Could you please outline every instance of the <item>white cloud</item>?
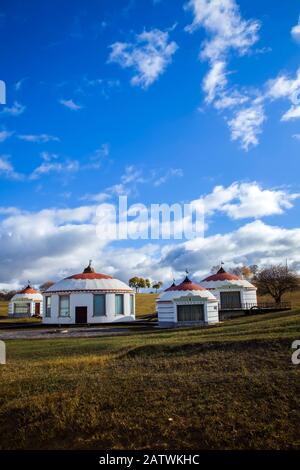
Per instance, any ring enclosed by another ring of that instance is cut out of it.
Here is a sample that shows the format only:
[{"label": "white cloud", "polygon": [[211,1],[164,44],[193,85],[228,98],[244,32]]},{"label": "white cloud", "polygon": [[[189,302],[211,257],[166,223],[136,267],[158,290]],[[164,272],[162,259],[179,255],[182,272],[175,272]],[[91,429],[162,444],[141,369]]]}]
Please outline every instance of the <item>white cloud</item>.
[{"label": "white cloud", "polygon": [[266,85],[267,89],[267,94],[271,99],[288,98],[292,100],[293,98],[297,98],[297,95],[300,94],[300,68],[298,68],[295,78],[291,78],[285,74],[280,75],[274,79],[268,80]]},{"label": "white cloud", "polygon": [[291,34],[293,38],[296,42],[300,43],[300,17],[299,15],[298,24],[291,28]]},{"label": "white cloud", "polygon": [[[190,0],[186,5],[186,9],[191,10],[194,16],[192,24],[185,28],[191,33],[202,26],[210,37],[204,41],[200,56],[201,60],[209,60],[210,68],[203,81],[203,90],[206,95],[206,102],[213,104],[215,108],[222,111],[227,110],[234,110],[234,116],[230,119],[226,118],[231,132],[232,140],[239,140],[243,149],[248,150],[251,146],[258,145],[258,135],[261,131],[261,127],[264,120],[264,114],[262,101],[258,107],[255,97],[251,99],[246,93],[241,93],[235,89],[228,89],[228,80],[227,63],[230,52],[236,52],[241,56],[245,55],[259,39],[258,33],[260,26],[260,22],[256,20],[243,20],[239,8],[235,0]],[[246,109],[242,107],[246,102],[250,102],[250,98],[252,102]]]},{"label": "white cloud", "polygon": [[9,162],[8,156],[2,155],[0,157],[0,176],[2,175],[7,178],[9,179],[16,180],[22,179],[22,175],[16,172],[13,166],[10,161]]},{"label": "white cloud", "polygon": [[255,20],[245,20],[241,17],[238,5],[236,4],[235,0],[190,0],[185,7],[192,11],[194,16],[193,23],[185,29],[191,32],[203,26],[211,36],[210,40],[204,42],[204,46],[201,53],[202,59],[208,59],[213,62],[223,57],[228,53],[230,49],[236,50],[241,55],[247,53],[249,49],[258,39],[258,31],[260,27],[259,21]]},{"label": "white cloud", "polygon": [[29,142],[42,143],[46,143],[52,141],[58,141],[60,140],[58,137],[47,134],[25,134],[21,135],[18,135],[18,138],[25,141]]},{"label": "white cloud", "polygon": [[218,60],[214,62],[211,68],[204,79],[203,84],[203,89],[207,95],[206,100],[209,104],[215,99],[216,95],[220,93],[224,89],[227,84],[226,71],[225,73],[226,66],[226,62]]},{"label": "white cloud", "polygon": [[268,81],[266,85],[266,96],[272,100],[284,98],[288,99],[292,104],[292,105],[283,115],[281,119],[283,121],[288,121],[292,119],[300,118],[300,68],[298,68],[295,78],[291,78],[285,74],[280,75],[274,79]]},{"label": "white cloud", "polygon": [[131,80],[131,84],[135,86],[139,86],[145,89],[155,82],[165,70],[167,66],[171,63],[173,54],[175,53],[178,47],[174,41],[169,41],[169,32],[156,29],[141,33],[135,36],[135,40],[133,43],[119,42],[114,43],[110,46],[111,50],[109,58],[109,62],[114,62],[118,64],[123,68],[132,68],[134,71],[134,75]]},{"label": "white cloud", "polygon": [[67,99],[69,100],[62,99],[58,101],[61,103],[59,104],[61,104],[69,109],[73,111],[77,111],[83,108],[83,106],[79,105],[80,104],[74,102],[73,99]]},{"label": "white cloud", "polygon": [[291,193],[286,190],[280,189],[263,189],[257,182],[241,183],[236,182],[227,187],[216,186],[211,193],[203,197],[202,199],[206,215],[210,216],[218,212],[223,212],[229,217],[236,220],[246,218],[259,218],[272,215],[277,215],[281,214],[287,209],[293,208],[293,201],[300,197],[299,193]]},{"label": "white cloud", "polygon": [[64,163],[47,161],[43,162],[41,165],[34,169],[30,176],[30,179],[37,179],[41,177],[50,173],[55,173],[64,174],[72,172],[76,172],[79,171],[80,166],[78,161],[75,160],[71,161],[72,160],[65,162]]},{"label": "white cloud", "polygon": [[99,239],[96,230],[97,223],[96,206],[82,206],[71,209],[47,209],[37,212],[17,212],[8,210],[5,218],[0,221],[0,230],[1,248],[0,261],[3,268],[0,273],[0,284],[22,284],[28,279],[37,284],[49,279],[55,280],[81,271],[91,257],[94,265],[98,271],[112,274],[126,281],[133,275],[139,275],[161,279],[167,282],[171,281],[173,271],[177,277],[187,267],[200,277],[221,259],[231,265],[249,263],[266,264],[272,262],[283,262],[287,258],[294,263],[300,263],[300,228],[288,229],[268,225],[259,220],[243,225],[236,230],[212,235],[177,244],[162,245],[161,243],[146,242],[140,247],[132,247]]},{"label": "white cloud", "polygon": [[216,101],[214,103],[214,107],[219,110],[225,110],[227,109],[239,107],[239,106],[244,104],[249,101],[249,97],[240,93],[239,91],[235,90],[229,90],[231,91],[226,90],[225,92],[221,92],[218,97]]},{"label": "white cloud", "polygon": [[161,266],[172,266],[175,272],[183,272],[186,266],[192,271],[196,272],[200,279],[221,259],[229,265],[254,264],[261,265],[275,263],[283,263],[287,258],[294,264],[299,266],[300,260],[300,228],[286,229],[276,226],[270,226],[258,220],[242,226],[236,230],[228,233],[212,235],[206,238],[196,239],[168,249],[164,251]]},{"label": "white cloud", "polygon": [[227,122],[231,131],[231,136],[232,140],[239,140],[243,149],[247,151],[249,150],[250,146],[256,146],[258,143],[258,136],[262,131],[261,127],[266,118],[263,105],[261,103],[257,103],[253,102],[249,107],[243,108],[237,110],[234,117]]},{"label": "white cloud", "polygon": [[158,176],[158,177],[154,179],[154,186],[156,187],[160,186],[168,181],[170,178],[175,177],[182,177],[183,175],[183,170],[180,168],[170,168],[164,175]]},{"label": "white cloud", "polygon": [[3,142],[14,134],[14,132],[12,131],[8,131],[4,129],[1,131],[0,132],[0,142]]},{"label": "white cloud", "polygon": [[281,119],[283,121],[288,121],[292,119],[295,119],[300,118],[300,105],[296,106],[292,106],[286,113],[284,113]]},{"label": "white cloud", "polygon": [[[97,235],[98,213],[101,213],[101,206],[89,205],[63,209],[46,209],[36,212],[29,212],[10,207],[1,207],[0,232],[1,245],[0,262],[3,268],[0,273],[0,284],[12,285],[21,284],[29,279],[38,284],[49,279],[55,280],[73,273],[81,271],[91,257],[97,270],[115,275],[126,281],[133,275],[140,275],[169,281],[173,270],[177,276],[187,267],[199,276],[205,273],[221,259],[231,264],[281,262],[287,258],[300,266],[300,228],[286,229],[268,225],[259,220],[241,226],[236,230],[226,233],[217,233],[204,238],[199,238],[178,244],[173,244],[169,241],[167,245],[151,241],[147,241],[139,248],[99,239]],[[291,194],[282,189],[263,189],[256,182],[246,183],[237,182],[227,187],[218,186],[209,194],[197,200],[204,202],[206,213],[211,216],[221,212],[234,220],[280,214],[291,207],[298,194]],[[131,229],[138,227],[139,223],[132,222]]]},{"label": "white cloud", "polygon": [[25,106],[16,101],[15,101],[11,107],[4,107],[4,108],[1,113],[1,114],[5,114],[13,116],[17,116],[23,114],[26,108]]},{"label": "white cloud", "polygon": [[21,79],[15,83],[14,87],[16,91],[19,91],[22,87],[25,80],[27,80],[27,77],[25,77]]}]

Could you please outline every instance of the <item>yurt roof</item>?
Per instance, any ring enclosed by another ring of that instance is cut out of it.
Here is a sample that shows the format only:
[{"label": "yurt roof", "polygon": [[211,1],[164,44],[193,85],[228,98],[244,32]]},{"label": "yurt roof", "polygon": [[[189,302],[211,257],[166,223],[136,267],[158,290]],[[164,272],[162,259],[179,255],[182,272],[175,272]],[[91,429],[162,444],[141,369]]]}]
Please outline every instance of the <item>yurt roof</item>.
[{"label": "yurt roof", "polygon": [[226,272],[222,266],[216,273],[211,275],[207,277],[201,281],[201,285],[206,288],[216,288],[228,285],[232,285],[240,287],[255,288],[248,280],[242,279],[238,276],[231,273]]},{"label": "yurt roof", "polygon": [[14,295],[11,300],[13,301],[16,300],[20,299],[37,300],[42,300],[42,294],[37,290],[30,285],[30,282],[26,287],[19,292]]},{"label": "yurt roof", "polygon": [[84,269],[82,273],[74,274],[63,279],[48,288],[44,293],[66,292],[80,291],[104,291],[108,292],[112,291],[119,292],[133,292],[133,290],[124,282],[112,277],[112,276],[100,273],[96,273],[90,262],[88,266]]},{"label": "yurt roof", "polygon": [[168,288],[163,292],[159,295],[158,302],[163,301],[167,301],[184,296],[196,296],[210,300],[216,300],[213,294],[206,289],[199,285],[193,282],[186,276],[184,280],[179,284],[177,285],[174,283]]}]

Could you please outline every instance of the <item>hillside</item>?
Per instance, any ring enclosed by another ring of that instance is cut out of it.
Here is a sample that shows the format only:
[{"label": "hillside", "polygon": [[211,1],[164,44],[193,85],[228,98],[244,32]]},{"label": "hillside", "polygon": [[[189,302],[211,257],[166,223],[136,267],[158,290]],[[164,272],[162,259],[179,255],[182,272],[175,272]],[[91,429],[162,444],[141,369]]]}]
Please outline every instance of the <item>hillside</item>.
[{"label": "hillside", "polygon": [[168,449],[173,448],[196,449],[273,449],[300,448],[299,428],[300,412],[300,366],[294,366],[291,361],[291,344],[294,339],[300,339],[300,309],[294,311],[235,319],[213,327],[189,328],[106,338],[11,341],[7,342],[8,365],[1,367],[0,426],[0,445],[2,449],[24,448],[39,449],[45,448],[96,449],[114,448],[123,449]]}]

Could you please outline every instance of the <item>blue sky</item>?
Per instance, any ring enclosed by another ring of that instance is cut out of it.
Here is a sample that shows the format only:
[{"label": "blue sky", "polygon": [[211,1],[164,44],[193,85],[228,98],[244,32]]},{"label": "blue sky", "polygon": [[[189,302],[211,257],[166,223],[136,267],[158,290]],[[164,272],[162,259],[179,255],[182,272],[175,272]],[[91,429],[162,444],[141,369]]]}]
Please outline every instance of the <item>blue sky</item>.
[{"label": "blue sky", "polygon": [[[37,283],[77,271],[91,257],[99,271],[109,272],[125,280],[135,273],[168,282],[173,272],[180,277],[187,265],[198,279],[222,259],[230,266],[253,262],[263,264],[288,260],[297,270],[300,266],[299,193],[300,108],[297,94],[300,89],[299,55],[300,51],[300,2],[294,1],[177,0],[69,1],[3,1],[0,7],[0,79],[5,81],[7,89],[6,104],[0,104],[0,203],[1,271],[0,283],[3,287],[20,285],[28,278]],[[207,198],[207,227],[205,240],[175,242],[100,242],[95,235],[94,212],[97,203],[116,201],[119,194],[128,194],[129,203],[175,203]]]}]

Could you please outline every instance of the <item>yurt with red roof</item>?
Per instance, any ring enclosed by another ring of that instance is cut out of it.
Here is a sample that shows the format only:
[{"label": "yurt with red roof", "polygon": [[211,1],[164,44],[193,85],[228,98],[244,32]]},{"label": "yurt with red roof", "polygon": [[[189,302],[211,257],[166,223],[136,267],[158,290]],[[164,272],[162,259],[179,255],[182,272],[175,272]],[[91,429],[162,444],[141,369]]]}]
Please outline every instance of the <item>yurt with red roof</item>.
[{"label": "yurt with red roof", "polygon": [[88,267],[86,267],[82,273],[72,275],[56,283],[43,292],[44,300],[44,306],[43,323],[48,324],[90,324],[118,322],[135,320],[135,295],[133,290],[125,283],[109,275],[96,273],[90,262]]},{"label": "yurt with red roof", "polygon": [[218,301],[212,293],[199,285],[194,283],[187,276],[180,284],[176,285],[175,282],[160,295],[157,301],[157,308],[159,324],[163,326],[178,324],[210,324],[219,322],[218,307]]},{"label": "yurt with red roof", "polygon": [[219,302],[219,308],[222,310],[247,310],[257,306],[257,300],[256,287],[245,279],[242,279],[236,275],[227,272],[221,267],[216,273],[207,277],[200,282],[201,286],[212,292]]},{"label": "yurt with red roof", "polygon": [[43,298],[42,294],[28,283],[28,285],[22,290],[13,296],[9,303],[9,308],[8,313],[10,317],[22,318],[27,317],[35,316],[39,316],[42,314]]}]

